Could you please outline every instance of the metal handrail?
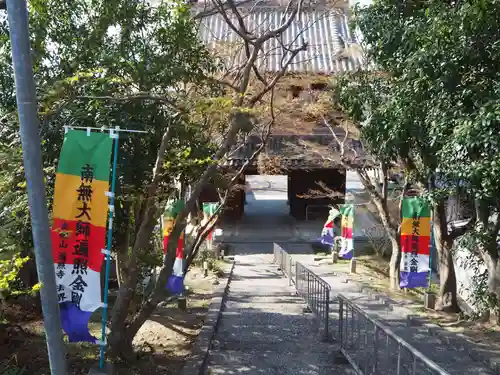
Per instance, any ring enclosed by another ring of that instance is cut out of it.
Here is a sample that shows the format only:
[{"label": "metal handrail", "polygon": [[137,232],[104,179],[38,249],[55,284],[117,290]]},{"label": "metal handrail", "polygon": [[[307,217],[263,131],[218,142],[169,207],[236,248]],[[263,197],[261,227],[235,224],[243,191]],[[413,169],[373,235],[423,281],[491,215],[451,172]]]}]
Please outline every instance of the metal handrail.
[{"label": "metal handrail", "polygon": [[274,261],[287,278],[289,282],[289,287],[294,283],[293,266],[293,260],[291,256],[284,250],[283,250],[281,246],[274,242],[273,247],[274,257]]},{"label": "metal handrail", "polygon": [[330,340],[329,330],[330,297],[331,286],[320,277],[299,262],[295,262],[295,286],[298,294],[304,298],[309,308],[319,319],[323,324],[323,340],[326,341]]},{"label": "metal handrail", "polygon": [[340,342],[340,350],[359,375],[382,375],[390,374],[401,375],[405,374],[410,375],[450,375],[449,373],[401,338],[388,328],[373,318],[345,296],[338,294],[339,308],[339,327],[338,338]]},{"label": "metal handrail", "polygon": [[331,289],[330,285],[299,262],[294,262],[292,257],[279,245],[275,243],[273,244],[274,261],[288,279],[290,285],[294,284],[298,295],[299,295],[305,300],[308,307],[317,317],[323,324],[323,338],[325,341],[329,340],[329,323],[330,301],[330,293]]},{"label": "metal handrail", "polygon": [[[358,375],[450,375],[449,373],[401,338],[390,329],[370,316],[353,302],[343,295],[338,294],[339,312],[338,338],[341,351]],[[295,266],[292,258],[279,244],[274,243],[274,261],[289,280],[289,285],[295,284],[297,292],[306,302],[308,307],[324,325],[323,338],[329,340],[330,301],[331,287],[327,282],[299,262],[295,262]]]}]

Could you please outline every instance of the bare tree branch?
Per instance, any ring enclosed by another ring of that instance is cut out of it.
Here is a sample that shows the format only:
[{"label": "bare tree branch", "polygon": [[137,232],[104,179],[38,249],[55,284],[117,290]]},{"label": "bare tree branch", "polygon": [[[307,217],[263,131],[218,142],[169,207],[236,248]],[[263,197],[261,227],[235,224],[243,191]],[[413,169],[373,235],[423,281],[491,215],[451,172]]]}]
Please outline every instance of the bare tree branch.
[{"label": "bare tree branch", "polygon": [[201,244],[206,238],[215,225],[217,220],[213,218],[218,216],[220,212],[224,207],[230,195],[231,188],[240,177],[253,162],[262,151],[266,145],[272,130],[272,126],[277,118],[274,109],[274,87],[271,92],[271,107],[270,105],[271,118],[263,128],[261,135],[261,142],[259,146],[245,162],[233,177],[229,183],[229,187],[220,202],[216,210],[198,233],[193,246],[187,258],[185,268],[186,273],[189,267],[196,256],[199,248]]},{"label": "bare tree branch", "polygon": [[[263,43],[271,38],[279,36],[282,33],[287,30],[298,15],[299,18],[302,12],[303,0],[299,0],[297,6],[293,8],[287,20],[282,21],[281,25],[265,33],[257,39],[255,43]],[[284,14],[287,14],[289,9],[292,7],[293,1],[294,0],[290,0],[288,3]]]},{"label": "bare tree branch", "polygon": [[229,7],[233,12],[239,23],[239,27],[236,26],[231,20],[224,8],[224,4],[219,0],[211,0],[220,15],[224,18],[224,20],[228,26],[230,28],[239,36],[246,42],[253,43],[254,40],[256,40],[256,37],[251,35],[246,28],[242,17],[232,0],[227,0],[225,4],[228,4]]},{"label": "bare tree branch", "polygon": [[230,83],[223,79],[218,79],[211,77],[210,80],[212,82],[219,85],[226,86],[238,93],[240,88]]},{"label": "bare tree branch", "polygon": [[[152,292],[145,300],[139,310],[132,318],[127,328],[128,334],[133,336],[167,293],[165,286],[172,272],[178,239],[185,227],[188,214],[196,210],[198,199],[205,185],[212,179],[219,168],[227,158],[233,148],[243,141],[240,136],[250,133],[253,129],[248,129],[232,114],[242,114],[249,109],[254,109],[259,99],[253,99],[248,93],[255,88],[251,86],[252,72],[259,81],[264,82],[264,75],[259,72],[257,61],[261,55],[269,52],[264,51],[264,44],[272,39],[280,36],[300,16],[303,0],[291,0],[288,6],[287,15],[278,26],[266,31],[259,32],[251,30],[244,22],[244,16],[238,8],[243,2],[236,3],[234,0],[230,0],[224,3],[220,0],[211,0],[215,10],[196,15],[197,19],[213,15],[220,14],[230,30],[235,33],[243,44],[246,56],[246,61],[230,74],[223,74],[224,78],[233,77],[235,81],[224,85],[234,91],[232,106],[227,125],[217,130],[220,135],[224,135],[224,139],[213,156],[212,161],[194,184],[191,195],[187,198],[184,208],[177,217],[169,237],[164,261]],[[241,175],[265,147],[275,121],[274,104],[274,88],[279,80],[283,76],[298,53],[307,48],[307,44],[303,43],[296,53],[290,53],[293,57],[282,60],[281,69],[266,83],[262,89],[257,89],[257,94],[251,93],[262,98],[270,93],[270,120],[264,123],[261,132],[261,144],[245,161],[243,165],[228,183],[230,187],[235,185]],[[123,305],[123,298],[127,298],[133,291],[128,291],[132,288],[122,288],[116,304]],[[158,208],[152,201],[150,208],[147,218],[154,218],[158,221]],[[142,237],[138,236],[134,246],[139,247]],[[206,227],[197,242],[207,234]],[[293,52],[292,43],[285,47]],[[151,224],[145,220],[144,227]],[[128,282],[127,287],[132,287],[132,283]],[[226,195],[221,200],[227,200]],[[232,12],[232,16],[225,13]],[[119,329],[124,327],[113,327]],[[192,254],[191,259],[196,255]]]},{"label": "bare tree branch", "polygon": [[[246,41],[251,41],[256,39],[256,37],[254,36],[248,31],[241,14],[238,10],[233,0],[226,0],[229,5],[232,12],[236,18],[238,22],[238,34]],[[220,4],[223,3],[219,0],[211,0]]]},{"label": "bare tree branch", "polygon": [[279,79],[283,77],[288,67],[298,54],[302,51],[306,51],[308,46],[305,42],[303,45],[291,51],[291,53],[289,57],[285,63],[274,77],[272,81],[261,91],[249,99],[250,105],[253,105],[259,101],[267,93],[275,86]]},{"label": "bare tree branch", "polygon": [[[197,13],[192,17],[197,20],[198,20],[218,14],[221,10],[217,7],[213,7],[215,8],[206,9]],[[251,3],[255,0],[243,0],[235,3],[233,4],[237,7],[247,4]],[[226,1],[223,5],[222,10],[225,11],[229,9],[230,9],[230,4]],[[6,0],[1,0],[4,1]]]},{"label": "bare tree branch", "polygon": [[[155,204],[154,199],[147,199],[144,203],[140,224],[128,261],[127,268],[128,278],[125,286],[121,288],[116,301],[116,306],[128,305],[128,301],[132,298],[136,288],[138,273],[137,257],[139,252],[146,247],[149,240],[150,229],[154,224],[159,209]],[[147,197],[151,198],[155,196],[157,191],[163,169],[163,164],[168,143],[171,135],[170,126],[168,126],[163,135],[158,151],[152,178],[147,190]],[[125,320],[128,310],[123,308],[112,309],[112,314],[111,318],[112,324],[122,324]],[[122,329],[124,327],[112,326],[112,329]]]},{"label": "bare tree branch", "polygon": [[86,95],[82,96],[76,96],[76,99],[87,100],[101,100],[123,102],[147,100],[158,102],[168,105],[176,109],[180,109],[177,104],[175,100],[168,98],[164,96],[159,96],[147,93],[138,93],[138,94],[122,96],[121,97],[111,96],[90,96]]},{"label": "bare tree branch", "polygon": [[297,195],[297,197],[307,199],[319,199],[328,198],[334,200],[338,198],[344,198],[344,194],[327,186],[325,182],[321,181],[317,181],[315,184],[319,186],[320,190],[316,189],[311,189],[307,192],[309,193]]}]

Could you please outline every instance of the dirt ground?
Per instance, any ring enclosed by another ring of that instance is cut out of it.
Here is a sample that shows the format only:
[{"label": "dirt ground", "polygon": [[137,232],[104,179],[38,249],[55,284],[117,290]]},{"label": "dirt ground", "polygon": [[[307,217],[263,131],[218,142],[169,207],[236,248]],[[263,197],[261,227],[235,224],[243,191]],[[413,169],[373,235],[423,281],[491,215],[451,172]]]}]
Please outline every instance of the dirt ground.
[{"label": "dirt ground", "polygon": [[[447,331],[458,335],[469,342],[477,351],[500,358],[500,327],[489,322],[484,322],[476,320],[465,319],[463,314],[440,312],[423,308],[423,299],[424,289],[420,288],[409,290],[405,292],[400,290],[396,292],[389,290],[388,274],[389,270],[387,261],[376,256],[366,256],[357,257],[357,261],[356,274],[350,274],[348,278],[363,284],[371,289],[389,296],[394,300],[408,308],[416,315],[418,316],[420,321],[435,324],[439,326]],[[345,261],[341,260],[338,264],[332,266],[336,270],[344,272],[348,272],[349,268],[349,261]],[[433,284],[430,290],[437,291],[439,287],[439,282],[436,277],[433,277]]]},{"label": "dirt ground", "polygon": [[[121,375],[151,375],[155,374],[172,375],[179,373],[191,351],[193,344],[204,321],[217,279],[214,274],[204,278],[201,269],[193,268],[186,277],[185,283],[189,290],[187,301],[187,310],[183,311],[177,308],[177,303],[157,308],[151,317],[140,330],[134,340],[134,344],[140,358],[132,363],[115,363],[115,372]],[[50,375],[42,320],[39,316],[17,306],[11,306],[4,312],[5,320],[0,326],[0,375],[4,375],[10,370],[19,369],[12,375]],[[99,347],[88,343],[67,343],[69,374],[74,375],[87,374],[90,368],[99,362]],[[91,331],[96,337],[100,337],[101,328],[99,311],[92,316],[89,326]],[[228,269],[228,264],[223,264],[223,268]]]}]

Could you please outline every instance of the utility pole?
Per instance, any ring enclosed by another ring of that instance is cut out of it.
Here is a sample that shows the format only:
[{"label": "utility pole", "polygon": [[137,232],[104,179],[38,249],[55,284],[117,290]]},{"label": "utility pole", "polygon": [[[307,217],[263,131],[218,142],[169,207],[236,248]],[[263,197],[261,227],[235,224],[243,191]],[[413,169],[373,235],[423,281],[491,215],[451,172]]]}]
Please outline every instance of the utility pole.
[{"label": "utility pole", "polygon": [[13,66],[16,88],[16,96],[20,126],[20,131],[27,188],[30,211],[38,277],[41,287],[40,293],[42,306],[49,361],[52,375],[67,375],[66,350],[64,345],[56,287],[55,272],[52,254],[46,195],[42,165],[36,93],[33,71],[29,36],[28,15],[26,0],[6,0],[12,54]]}]

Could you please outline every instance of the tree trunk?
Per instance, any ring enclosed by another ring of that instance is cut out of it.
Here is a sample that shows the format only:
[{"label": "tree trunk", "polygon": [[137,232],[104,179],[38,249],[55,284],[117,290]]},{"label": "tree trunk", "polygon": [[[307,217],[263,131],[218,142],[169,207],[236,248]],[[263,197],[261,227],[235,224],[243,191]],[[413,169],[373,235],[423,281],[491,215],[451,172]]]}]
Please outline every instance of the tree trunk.
[{"label": "tree trunk", "polygon": [[499,225],[498,217],[494,227],[495,228],[490,228],[490,223],[491,209],[487,203],[480,200],[476,200],[476,216],[479,222],[482,224],[485,235],[481,240],[479,250],[482,258],[487,268],[488,274],[487,284],[489,297],[490,313],[490,320],[494,320],[494,323],[498,324],[499,317],[498,308],[499,294],[497,290],[497,284],[496,280],[497,276],[498,257],[497,240]]},{"label": "tree trunk", "polygon": [[[156,172],[160,170],[164,157],[168,130],[164,135],[159,150],[153,180],[148,189],[148,194],[150,198],[144,206],[144,212],[138,228],[128,266],[128,279],[126,284],[121,287],[111,315],[111,335],[114,339],[109,341],[110,350],[124,359],[129,358],[121,356],[126,355],[134,336],[159,303],[168,293],[165,286],[172,272],[178,240],[186,225],[185,221],[189,213],[194,207],[203,187],[209,179],[213,177],[217,169],[217,162],[208,166],[197,182],[191,196],[187,201],[183,210],[179,213],[169,238],[164,264],[160,271],[154,288],[151,294],[127,324],[129,309],[135,294],[138,272],[137,256],[146,250],[148,243],[159,215],[159,210],[152,198],[155,197],[159,176]],[[214,160],[221,160],[233,144],[238,131],[237,124],[232,124],[225,141],[221,148],[216,152]],[[125,332],[127,342],[123,344],[119,341],[120,335],[117,331]]]},{"label": "tree trunk", "polygon": [[124,254],[120,251],[118,251],[116,255],[116,263],[115,263],[118,286],[120,288],[125,284],[127,279],[126,275],[126,271],[125,267],[126,261],[124,258]]},{"label": "tree trunk", "polygon": [[489,300],[490,307],[488,313],[490,322],[498,325],[500,324],[499,303],[498,305],[499,297],[497,289],[496,275],[498,263],[498,255],[489,251],[486,249],[481,249],[481,254],[487,268],[488,272],[488,278],[487,282],[488,288],[488,292],[490,297]]},{"label": "tree trunk", "polygon": [[130,243],[130,235],[133,228],[133,218],[131,217],[132,211],[132,203],[124,201],[126,202],[122,202],[121,209],[116,210],[120,217],[116,220],[124,223],[126,227],[119,227],[116,236],[114,246],[116,250],[115,259],[115,266],[118,285],[120,287],[126,283],[127,277],[127,269],[128,255]]},{"label": "tree trunk", "polygon": [[116,273],[119,287],[125,284],[128,278],[127,275],[127,268],[126,266],[128,262],[128,255],[130,243],[130,224],[124,236],[119,242],[121,243],[117,244],[116,259]]},{"label": "tree trunk", "polygon": [[[372,181],[366,173],[358,170],[357,173],[360,179],[368,193],[372,202],[376,208],[385,231],[390,240],[392,250],[389,265],[390,288],[393,290],[399,290],[400,263],[401,255],[400,253],[399,228],[400,217],[395,218],[390,215],[387,202],[388,192],[388,170],[385,163],[381,163],[382,179],[382,189],[378,188],[375,184],[378,185],[378,181]],[[407,183],[405,182],[402,197],[407,189]]]},{"label": "tree trunk", "polygon": [[399,290],[400,288],[399,280],[400,272],[400,262],[401,258],[399,242],[397,238],[393,235],[391,235],[390,238],[392,251],[389,266],[390,290]]},{"label": "tree trunk", "polygon": [[483,251],[483,259],[488,270],[488,291],[491,293],[495,293],[497,292],[496,287],[497,289],[496,282],[496,271],[498,264],[498,256],[488,251]]},{"label": "tree trunk", "polygon": [[120,358],[124,360],[132,361],[136,358],[135,355],[132,343],[133,337],[128,334],[128,330],[124,329],[122,330],[115,330],[111,331],[108,337],[108,342],[109,346],[108,355],[114,358]]},{"label": "tree trunk", "polygon": [[496,275],[498,264],[498,255],[494,252],[487,249],[482,249],[481,254],[482,252],[482,257],[484,261],[488,271],[488,278],[487,282],[488,288],[488,292],[492,295],[497,295],[497,288]]},{"label": "tree trunk", "polygon": [[[111,317],[111,331],[123,331],[126,327],[126,321],[130,313],[130,306],[136,294],[138,274],[139,270],[137,260],[137,253],[143,251],[147,250],[149,243],[149,239],[153,231],[157,217],[157,211],[156,207],[151,207],[147,212],[141,223],[140,228],[136,236],[133,252],[129,258],[128,267],[128,277],[125,285],[121,286],[115,303],[112,310]],[[175,240],[176,242],[180,234],[180,230]],[[167,278],[165,278],[163,286],[166,284]],[[175,259],[175,250],[173,250],[174,256]]]},{"label": "tree trunk", "polygon": [[437,253],[438,253],[440,278],[440,287],[438,297],[436,303],[436,310],[441,310],[446,309],[455,312],[460,312],[457,296],[457,283],[452,254],[453,240],[448,231],[444,200],[440,200],[434,205],[433,214],[434,235]]},{"label": "tree trunk", "polygon": [[457,287],[457,283],[452,254],[451,249],[447,244],[438,245],[436,242],[436,248],[442,246],[441,251],[437,250],[440,254],[440,285],[438,298],[435,305],[436,310],[448,310],[451,312],[459,312],[460,308],[458,304]]}]

